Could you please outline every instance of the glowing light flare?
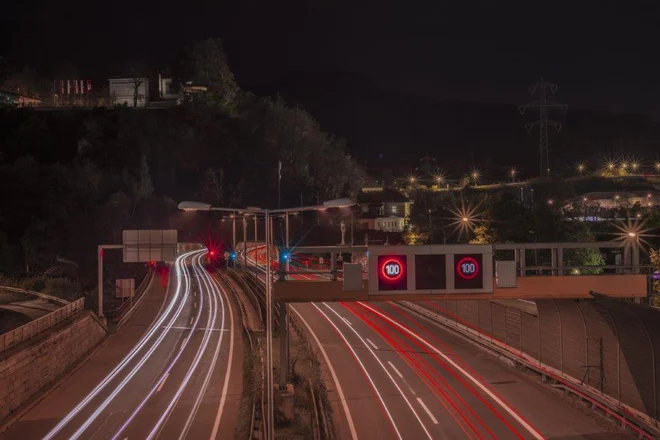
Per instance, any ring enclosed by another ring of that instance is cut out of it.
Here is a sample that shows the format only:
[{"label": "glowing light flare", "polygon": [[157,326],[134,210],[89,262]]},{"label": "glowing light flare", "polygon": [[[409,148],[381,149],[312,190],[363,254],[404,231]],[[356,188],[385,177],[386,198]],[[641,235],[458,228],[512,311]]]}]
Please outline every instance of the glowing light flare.
[{"label": "glowing light flare", "polygon": [[477,184],[481,177],[481,173],[480,170],[476,169],[472,169],[470,172],[470,177],[475,185]]},{"label": "glowing light flare", "polygon": [[639,246],[643,244],[650,245],[644,238],[650,236],[648,233],[652,228],[646,228],[646,219],[642,220],[639,214],[633,217],[628,213],[626,221],[622,221],[615,225],[618,232],[615,232],[616,240],[623,241],[626,247]]},{"label": "glowing light flare", "polygon": [[579,163],[576,165],[576,169],[579,173],[583,173],[586,169],[586,165],[583,163]]},{"label": "glowing light flare", "polygon": [[476,222],[480,221],[480,215],[478,212],[479,204],[473,207],[469,205],[465,206],[465,201],[461,200],[461,206],[450,211],[455,215],[455,220],[448,225],[454,226],[454,232],[459,232],[459,235],[464,233],[467,235],[469,232],[474,230]]}]

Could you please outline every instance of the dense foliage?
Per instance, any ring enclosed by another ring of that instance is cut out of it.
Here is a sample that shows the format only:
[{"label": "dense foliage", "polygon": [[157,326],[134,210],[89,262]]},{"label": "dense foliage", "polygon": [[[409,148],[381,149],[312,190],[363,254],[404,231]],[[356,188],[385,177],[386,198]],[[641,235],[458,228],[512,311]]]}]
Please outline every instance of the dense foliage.
[{"label": "dense foliage", "polygon": [[211,40],[195,46],[189,68],[196,81],[205,81],[209,86],[208,99],[168,109],[142,110],[129,108],[49,111],[2,109],[0,115],[0,204],[0,271],[11,274],[40,273],[52,266],[57,256],[78,263],[84,288],[93,285],[96,244],[120,243],[122,228],[177,228],[185,218],[175,209],[179,200],[199,200],[223,206],[276,206],[278,193],[278,161],[282,161],[282,206],[295,206],[321,199],[354,195],[362,184],[363,174],[348,155],[342,141],[323,132],[317,122],[301,108],[243,93],[235,84],[219,42]]}]

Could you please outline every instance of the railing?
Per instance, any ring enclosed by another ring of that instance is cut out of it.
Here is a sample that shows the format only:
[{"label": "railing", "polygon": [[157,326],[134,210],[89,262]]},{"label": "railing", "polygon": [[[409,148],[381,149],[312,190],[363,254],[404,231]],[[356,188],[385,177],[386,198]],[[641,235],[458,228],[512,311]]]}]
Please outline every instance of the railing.
[{"label": "railing", "polygon": [[0,335],[0,353],[4,352],[10,348],[51,328],[84,309],[84,297],[79,299],[60,308],[50,313],[32,321],[22,326]]},{"label": "railing", "polygon": [[[252,404],[249,434],[249,439],[253,440],[255,439],[259,440],[263,439],[266,431],[265,421],[265,383],[264,356],[261,344],[258,338],[252,339],[251,332],[246,324],[248,319],[244,305],[237,291],[238,288],[242,288],[246,292],[250,289],[246,285],[239,287],[233,283],[238,279],[243,285],[244,282],[237,272],[231,270],[230,276],[226,276],[219,272],[218,275],[226,284],[237,300],[242,318],[243,332],[247,337],[251,354],[257,351],[258,355],[260,376],[258,391],[252,395]],[[250,293],[254,296],[254,292]]]},{"label": "railing", "polygon": [[54,302],[64,305],[70,304],[70,302],[61,298],[39,292],[29,290],[25,289],[6,286],[0,286],[0,290],[5,290],[11,292],[26,294],[32,295],[38,297],[47,301]]},{"label": "railing", "polygon": [[[537,300],[538,314],[531,315],[523,311],[487,301],[461,300],[438,300],[436,307],[424,307],[408,301],[399,304],[432,320],[438,322],[483,345],[500,355],[556,381],[567,390],[590,402],[594,408],[598,408],[639,434],[639,438],[654,438],[648,432],[658,433],[657,409],[650,409],[646,415],[632,400],[641,400],[638,382],[655,394],[655,382],[646,379],[642,382],[640,371],[655,374],[656,359],[650,354],[646,364],[629,373],[636,379],[632,381],[624,380],[628,370],[625,354],[612,356],[612,349],[619,353],[619,347],[627,347],[618,339],[620,334],[626,334],[633,338],[638,336],[638,329],[611,333],[617,340],[601,337],[605,333],[595,333],[601,329],[607,331],[609,323],[617,325],[611,313],[589,301],[575,302],[571,300],[563,300],[563,305],[553,300]],[[601,328],[589,318],[598,320],[600,315],[591,307],[599,309],[609,317]],[[642,357],[647,353],[653,353],[653,347],[650,343],[647,350],[643,349],[644,345],[635,343],[635,347]],[[555,308],[558,316],[555,322],[549,314]],[[625,302],[616,302],[621,305],[622,312],[628,309]],[[583,327],[585,332],[583,339],[577,336]],[[603,358],[603,351],[611,354]],[[588,366],[593,367],[595,371],[589,372]],[[460,306],[461,301],[469,307]],[[587,307],[583,312],[579,307]]]}]

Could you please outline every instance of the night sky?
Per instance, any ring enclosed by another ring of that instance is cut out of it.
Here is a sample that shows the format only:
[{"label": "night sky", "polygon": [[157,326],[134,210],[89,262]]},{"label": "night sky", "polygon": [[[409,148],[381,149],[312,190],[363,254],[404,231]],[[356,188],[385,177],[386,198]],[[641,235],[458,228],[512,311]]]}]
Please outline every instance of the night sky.
[{"label": "night sky", "polygon": [[94,4],[75,0],[64,2],[37,0],[31,2],[10,0],[15,5],[4,4],[0,21],[0,54],[13,64],[28,64],[49,75],[57,64],[70,61],[86,76],[100,79],[125,60],[145,60],[153,67],[166,66],[178,49],[196,40],[211,37],[224,38],[230,64],[240,85],[248,87],[282,80],[292,73],[339,71],[360,74],[385,88],[426,97],[500,103],[522,103],[529,99],[526,85],[541,77],[560,85],[560,99],[575,108],[660,114],[660,56],[660,5],[655,1],[597,1],[574,0],[569,2],[431,1],[422,2],[298,0],[282,2],[244,0],[213,2],[131,2],[123,0]]}]

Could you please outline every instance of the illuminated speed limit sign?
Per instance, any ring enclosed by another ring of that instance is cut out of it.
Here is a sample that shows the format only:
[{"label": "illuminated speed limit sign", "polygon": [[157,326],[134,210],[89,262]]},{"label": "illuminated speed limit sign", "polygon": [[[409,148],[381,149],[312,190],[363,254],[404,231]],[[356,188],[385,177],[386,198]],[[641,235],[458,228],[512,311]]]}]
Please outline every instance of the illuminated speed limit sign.
[{"label": "illuminated speed limit sign", "polygon": [[407,290],[407,280],[406,255],[396,255],[392,256],[380,255],[378,257],[378,282],[379,290]]},{"label": "illuminated speed limit sign", "polygon": [[454,254],[455,272],[455,276],[454,287],[457,289],[479,289],[483,288],[482,258],[483,260],[482,254]]},{"label": "illuminated speed limit sign", "polygon": [[464,257],[457,262],[456,272],[458,276],[466,280],[470,280],[475,278],[479,275],[480,269],[480,265],[478,261],[473,257]]}]

